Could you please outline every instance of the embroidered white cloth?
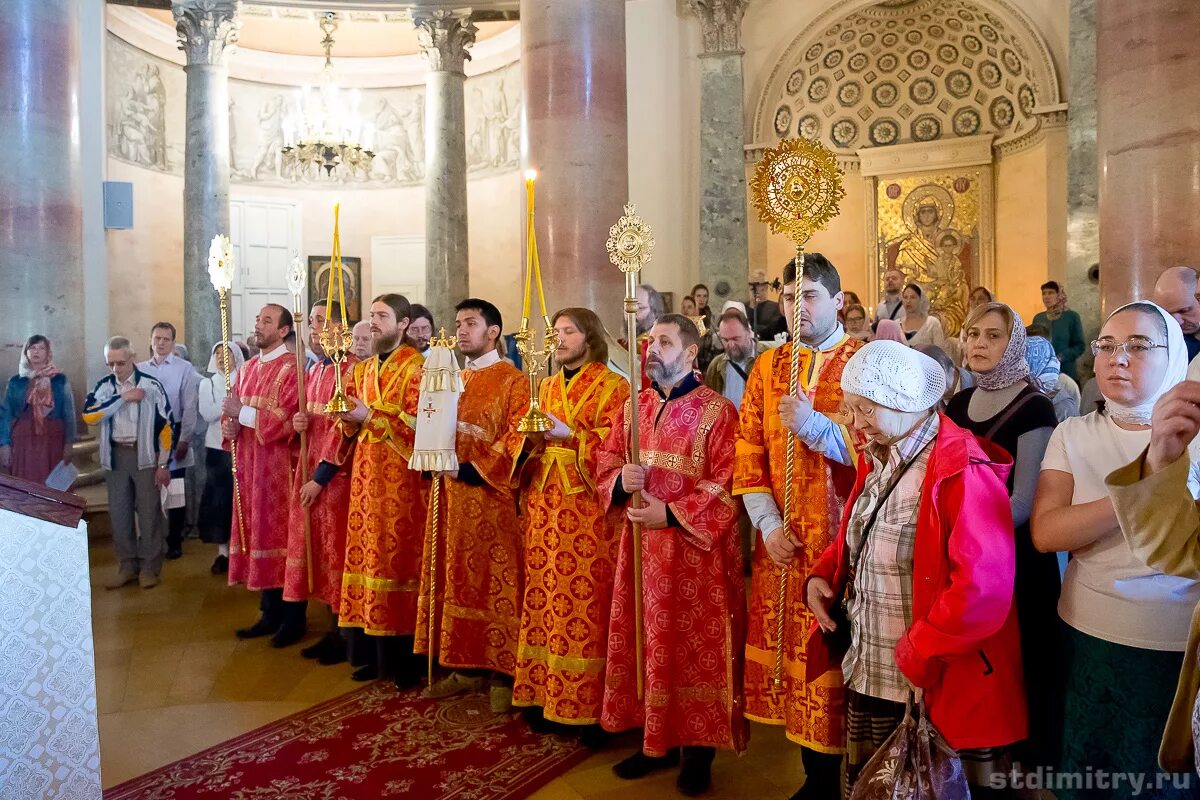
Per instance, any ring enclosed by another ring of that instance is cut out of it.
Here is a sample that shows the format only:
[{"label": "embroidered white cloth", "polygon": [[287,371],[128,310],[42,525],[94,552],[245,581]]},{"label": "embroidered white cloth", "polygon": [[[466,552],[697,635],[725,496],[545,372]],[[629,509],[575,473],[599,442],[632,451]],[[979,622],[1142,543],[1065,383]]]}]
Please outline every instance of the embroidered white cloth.
[{"label": "embroidered white cloth", "polygon": [[409,462],[410,468],[423,471],[439,472],[458,469],[455,442],[458,400],[464,388],[457,362],[451,349],[444,346],[433,346],[429,349],[422,371],[413,456]]}]

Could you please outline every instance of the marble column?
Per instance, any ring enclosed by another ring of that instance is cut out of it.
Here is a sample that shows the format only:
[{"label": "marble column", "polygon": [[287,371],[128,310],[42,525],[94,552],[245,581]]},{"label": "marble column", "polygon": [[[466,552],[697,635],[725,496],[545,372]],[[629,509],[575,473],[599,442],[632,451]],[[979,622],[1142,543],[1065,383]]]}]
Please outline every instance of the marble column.
[{"label": "marble column", "polygon": [[[1091,274],[1100,257],[1097,196],[1096,107],[1096,61],[1095,0],[1070,0],[1070,16],[1068,146],[1068,185],[1066,286],[1070,306],[1079,313],[1083,321],[1085,338],[1090,342],[1098,331],[1100,308],[1099,284]],[[1089,352],[1085,360],[1092,360]]]},{"label": "marble column", "polygon": [[[615,337],[623,330],[624,277],[609,261],[605,245],[610,227],[621,217],[624,203],[639,199],[628,197],[628,152],[625,47],[625,3],[621,0],[520,0],[523,91],[524,168],[537,170],[537,225],[539,256],[551,309],[577,305],[593,309]],[[643,273],[643,280],[654,283],[653,261]]]},{"label": "marble column", "polygon": [[221,337],[220,306],[208,275],[207,260],[212,237],[230,233],[229,208],[230,167],[229,162],[229,94],[226,55],[238,39],[237,0],[173,0],[172,5],[180,48],[186,55],[186,91],[184,189],[184,330],[181,335],[192,353],[201,359]]},{"label": "marble column", "polygon": [[745,163],[743,52],[740,41],[742,18],[749,0],[686,0],[686,7],[700,19],[704,51],[700,54],[701,68],[699,258],[699,280],[710,288],[710,306],[718,310],[727,299],[742,299],[747,293],[748,269],[748,247]]},{"label": "marble column", "polygon": [[426,77],[425,110],[425,163],[426,217],[425,300],[439,326],[453,330],[454,306],[469,295],[468,203],[464,92],[465,82],[464,63],[471,58],[468,49],[474,42],[477,29],[466,13],[437,10],[413,15],[420,45],[431,67]]},{"label": "marble column", "polygon": [[49,336],[57,365],[69,378],[77,394],[87,391],[84,360],[102,361],[102,353],[84,350],[83,235],[79,107],[81,12],[76,0],[8,0],[0,33],[0,125],[12,156],[0,173],[0,276],[4,277],[0,299],[0,375],[14,375],[25,339],[36,332]]},{"label": "marble column", "polygon": [[1099,169],[1099,229],[1102,313],[1130,300],[1148,296],[1160,271],[1179,264],[1200,266],[1200,226],[1196,222],[1196,209],[1200,207],[1200,84],[1195,77],[1200,74],[1200,4],[1192,0],[1145,0],[1132,4],[1121,0],[1096,0],[1096,45],[1097,149]]}]

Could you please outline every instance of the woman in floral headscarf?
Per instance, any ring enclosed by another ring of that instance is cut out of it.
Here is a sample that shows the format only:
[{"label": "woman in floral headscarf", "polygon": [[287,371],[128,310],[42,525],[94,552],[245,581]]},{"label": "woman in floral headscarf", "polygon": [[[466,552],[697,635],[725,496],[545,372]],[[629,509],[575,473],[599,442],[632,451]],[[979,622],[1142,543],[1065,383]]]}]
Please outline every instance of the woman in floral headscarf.
[{"label": "woman in floral headscarf", "polygon": [[1074,393],[1069,388],[1075,383],[1068,377],[1061,374],[1061,366],[1049,340],[1041,335],[1029,335],[1027,342],[1026,359],[1029,366],[1031,384],[1051,399],[1057,419],[1060,423],[1068,418],[1079,415],[1079,403],[1078,388],[1074,386]]},{"label": "woman in floral headscarf", "polygon": [[1015,599],[1018,611],[1030,722],[1030,737],[1016,752],[1024,767],[1052,766],[1057,755],[1062,716],[1055,701],[1062,701],[1054,680],[1053,657],[1060,638],[1056,612],[1061,583],[1056,555],[1038,552],[1033,546],[1029,524],[1042,458],[1057,422],[1052,402],[1032,384],[1026,356],[1027,343],[1024,322],[1008,305],[993,302],[978,306],[968,314],[963,327],[966,365],[975,377],[975,386],[956,395],[948,405],[946,413],[954,422],[1006,450],[1015,462],[1008,483],[1016,546],[1016,572]]},{"label": "woman in floral headscarf", "polygon": [[71,446],[75,439],[75,409],[71,386],[66,376],[54,366],[50,340],[43,335],[32,335],[22,349],[18,375],[9,379],[5,396],[5,406],[0,416],[0,467],[8,467],[12,475],[42,484],[60,461],[71,463]]}]

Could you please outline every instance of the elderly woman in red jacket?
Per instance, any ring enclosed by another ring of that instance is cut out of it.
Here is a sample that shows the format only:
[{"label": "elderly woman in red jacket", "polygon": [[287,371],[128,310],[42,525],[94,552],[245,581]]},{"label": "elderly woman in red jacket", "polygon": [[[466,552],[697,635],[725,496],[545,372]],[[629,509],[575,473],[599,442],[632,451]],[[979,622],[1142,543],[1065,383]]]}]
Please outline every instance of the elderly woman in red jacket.
[{"label": "elderly woman in red jacket", "polygon": [[861,769],[901,722],[911,692],[922,690],[930,719],[961,758],[975,798],[997,791],[1012,765],[1007,746],[1027,736],[1027,721],[1016,614],[1013,602],[1015,548],[1006,479],[1012,461],[1002,450],[964,430],[935,410],[945,388],[945,373],[934,360],[897,342],[877,341],[864,346],[845,366],[841,381],[850,422],[869,442],[859,460],[858,475],[839,534],[818,561],[806,586],[806,597],[822,632],[809,646],[813,661],[843,670],[847,691],[846,792],[851,788]]}]

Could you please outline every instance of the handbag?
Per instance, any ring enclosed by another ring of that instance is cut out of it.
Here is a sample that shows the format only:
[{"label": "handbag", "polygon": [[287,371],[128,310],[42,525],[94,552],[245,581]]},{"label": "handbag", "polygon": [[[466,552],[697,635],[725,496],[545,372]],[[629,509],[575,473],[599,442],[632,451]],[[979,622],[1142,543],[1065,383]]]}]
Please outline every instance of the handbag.
[{"label": "handbag", "polygon": [[911,693],[905,711],[905,717],[893,733],[863,767],[851,791],[850,800],[970,800],[970,792],[960,759],[929,720],[923,697],[917,698],[915,717]]}]

